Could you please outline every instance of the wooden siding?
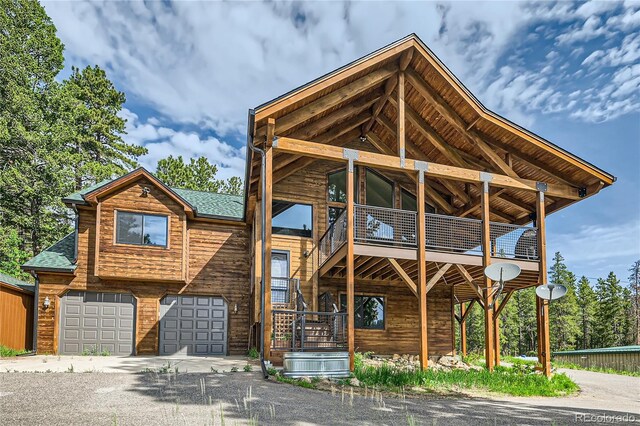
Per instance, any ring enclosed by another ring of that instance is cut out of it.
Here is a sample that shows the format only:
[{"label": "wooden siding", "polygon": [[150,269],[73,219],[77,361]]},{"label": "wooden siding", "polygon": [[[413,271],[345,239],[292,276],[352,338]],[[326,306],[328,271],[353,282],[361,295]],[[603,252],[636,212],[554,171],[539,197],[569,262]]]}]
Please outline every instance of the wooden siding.
[{"label": "wooden siding", "polygon": [[[167,281],[184,281],[186,276],[185,253],[185,232],[186,216],[182,207],[167,196],[165,192],[144,178],[138,180],[100,201],[98,221],[99,223],[98,256],[96,263],[96,275],[102,278],[115,279],[155,280],[159,277]],[[115,221],[116,211],[122,211],[165,215],[169,218],[168,247],[140,246],[128,244],[115,244]],[[148,196],[142,196],[143,187],[151,188]]]},{"label": "wooden siding", "polygon": [[[385,330],[371,330],[355,329],[355,343],[356,351],[362,352],[369,351],[384,355],[396,354],[419,354],[419,322],[418,299],[407,287],[401,284],[391,284],[356,281],[355,286],[355,295],[373,295],[385,297]],[[436,285],[428,294],[427,302],[428,324],[428,342],[429,356],[438,356],[454,354],[454,338],[452,322],[452,287],[444,285]],[[338,304],[339,294],[345,293],[346,289],[344,280],[329,280],[321,279],[319,290],[320,294],[330,291]]]},{"label": "wooden siding", "polygon": [[[137,301],[137,308],[135,329],[137,354],[158,354],[159,305],[161,298],[168,294],[185,294],[220,296],[227,300],[229,309],[228,345],[230,354],[244,354],[247,349],[249,325],[250,257],[249,228],[243,224],[225,224],[221,222],[193,220],[187,223],[184,230],[177,235],[172,235],[170,245],[176,240],[180,245],[184,239],[187,249],[188,267],[183,268],[188,274],[185,280],[164,281],[165,277],[163,270],[154,263],[159,260],[151,256],[148,261],[150,268],[142,270],[133,280],[99,278],[95,272],[97,234],[105,234],[96,230],[96,210],[83,208],[79,210],[80,217],[78,243],[78,259],[75,274],[62,274],[40,273],[39,313],[37,347],[38,353],[57,353],[60,297],[70,289],[105,292],[125,292],[133,294]],[[149,203],[145,210],[153,213],[170,211],[180,225],[179,214],[173,209],[174,201],[167,201],[171,209],[161,206],[151,212]],[[180,265],[183,260],[183,253],[181,249],[172,259]],[[51,306],[46,310],[42,307],[45,296],[50,298]],[[147,247],[140,247],[135,249],[147,258],[145,254]],[[118,263],[102,256],[100,262]],[[120,263],[126,264],[129,258],[118,257]],[[160,263],[167,260],[161,257]],[[155,248],[149,248],[151,254]]]},{"label": "wooden siding", "polygon": [[28,350],[32,349],[33,343],[33,312],[34,294],[0,283],[0,344],[16,350]]}]

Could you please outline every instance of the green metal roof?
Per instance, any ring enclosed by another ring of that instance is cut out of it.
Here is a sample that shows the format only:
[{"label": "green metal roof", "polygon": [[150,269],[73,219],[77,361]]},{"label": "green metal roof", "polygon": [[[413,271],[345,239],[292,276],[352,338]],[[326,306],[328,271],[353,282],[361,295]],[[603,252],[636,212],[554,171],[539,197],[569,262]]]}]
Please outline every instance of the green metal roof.
[{"label": "green metal roof", "polygon": [[197,216],[215,216],[225,218],[242,219],[244,212],[244,196],[199,191],[176,188],[170,188],[192,206],[196,210]]},{"label": "green metal roof", "polygon": [[0,282],[5,283],[10,285],[30,292],[34,292],[35,286],[36,285],[21,280],[9,275],[0,272]]},{"label": "green metal roof", "polygon": [[[242,220],[244,216],[244,197],[240,195],[223,194],[210,192],[167,187],[170,190],[179,196],[195,210],[196,216],[207,217],[214,217],[223,219]],[[98,189],[120,178],[103,181],[71,194],[63,199],[64,202],[71,203],[84,203],[84,196],[89,193]]]},{"label": "green metal roof", "polygon": [[605,348],[600,348],[580,350],[566,351],[558,352],[554,352],[551,354],[555,356],[572,355],[583,355],[598,354],[621,353],[640,353],[640,345],[633,345],[629,346],[624,346]]},{"label": "green metal roof", "polygon": [[70,233],[61,240],[41,252],[33,258],[26,262],[22,267],[25,270],[33,269],[66,272],[73,272],[77,266],[74,264],[75,240],[75,233]]}]

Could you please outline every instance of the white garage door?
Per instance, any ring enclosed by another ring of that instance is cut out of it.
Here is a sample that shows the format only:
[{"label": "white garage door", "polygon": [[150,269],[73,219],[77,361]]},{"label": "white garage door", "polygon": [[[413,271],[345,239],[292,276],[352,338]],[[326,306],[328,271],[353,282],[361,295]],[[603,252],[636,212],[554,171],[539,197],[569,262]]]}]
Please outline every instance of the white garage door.
[{"label": "white garage door", "polygon": [[59,346],[59,354],[74,355],[85,353],[108,353],[114,355],[132,355],[134,350],[135,298],[130,294],[75,291],[69,291],[61,299]]},{"label": "white garage door", "polygon": [[161,301],[160,338],[160,355],[180,354],[193,355],[225,355],[227,351],[227,341],[228,309],[226,301],[219,297],[195,296],[167,296]]}]

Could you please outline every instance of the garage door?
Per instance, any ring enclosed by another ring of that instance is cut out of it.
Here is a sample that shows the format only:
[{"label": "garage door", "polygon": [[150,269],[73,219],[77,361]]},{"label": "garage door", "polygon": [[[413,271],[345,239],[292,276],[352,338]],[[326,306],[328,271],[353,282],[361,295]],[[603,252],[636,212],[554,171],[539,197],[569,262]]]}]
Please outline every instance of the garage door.
[{"label": "garage door", "polygon": [[217,297],[187,296],[166,296],[161,302],[160,339],[160,355],[169,355],[177,353],[191,355],[224,355],[227,351],[227,303],[223,298]]},{"label": "garage door", "polygon": [[134,350],[135,298],[130,294],[124,294],[93,292],[70,291],[61,298],[60,339],[59,348],[60,354],[80,354],[86,351],[108,352],[113,355],[132,355]]}]

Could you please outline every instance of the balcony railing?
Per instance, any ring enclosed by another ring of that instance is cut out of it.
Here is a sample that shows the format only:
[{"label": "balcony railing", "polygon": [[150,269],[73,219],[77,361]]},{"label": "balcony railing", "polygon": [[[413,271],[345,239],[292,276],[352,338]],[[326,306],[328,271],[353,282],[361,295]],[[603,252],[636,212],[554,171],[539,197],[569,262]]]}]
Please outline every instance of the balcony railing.
[{"label": "balcony railing", "polygon": [[[354,241],[361,244],[391,246],[402,248],[416,248],[417,244],[416,212],[355,204],[354,209]],[[482,255],[482,220],[428,213],[424,216],[426,233],[426,250],[477,255]],[[494,222],[490,222],[491,256],[528,260],[538,260],[537,228]],[[346,242],[346,210],[335,221],[320,240],[320,264],[322,264]]]}]

